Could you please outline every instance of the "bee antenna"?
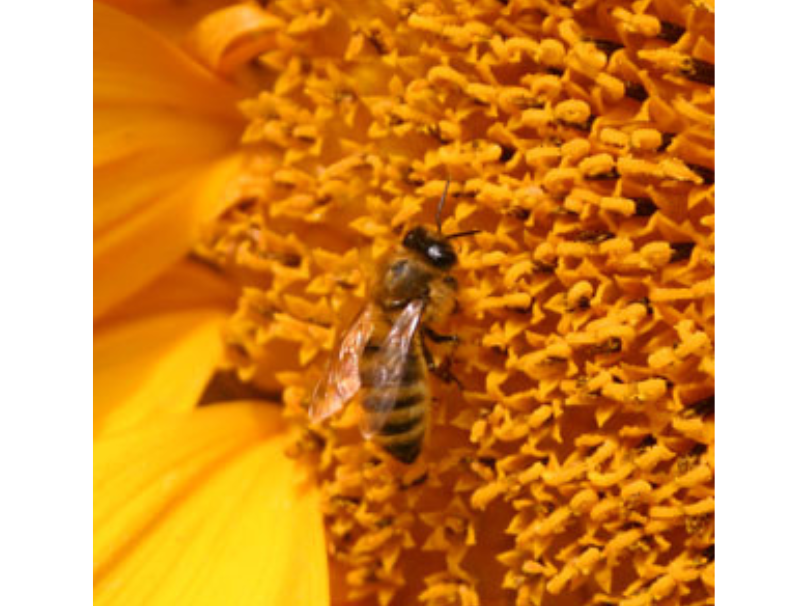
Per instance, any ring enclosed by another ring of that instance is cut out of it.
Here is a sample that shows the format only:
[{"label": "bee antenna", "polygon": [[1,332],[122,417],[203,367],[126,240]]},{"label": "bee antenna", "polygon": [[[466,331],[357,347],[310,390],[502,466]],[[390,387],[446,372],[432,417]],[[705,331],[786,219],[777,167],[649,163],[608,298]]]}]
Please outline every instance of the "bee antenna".
[{"label": "bee antenna", "polygon": [[481,232],[483,230],[476,229],[474,230],[470,230],[449,235],[444,237],[447,240],[473,235]]},{"label": "bee antenna", "polygon": [[440,235],[441,231],[441,217],[442,213],[448,193],[451,182],[451,175],[447,179],[445,187],[441,198],[438,204],[436,215],[436,220],[437,230]]}]

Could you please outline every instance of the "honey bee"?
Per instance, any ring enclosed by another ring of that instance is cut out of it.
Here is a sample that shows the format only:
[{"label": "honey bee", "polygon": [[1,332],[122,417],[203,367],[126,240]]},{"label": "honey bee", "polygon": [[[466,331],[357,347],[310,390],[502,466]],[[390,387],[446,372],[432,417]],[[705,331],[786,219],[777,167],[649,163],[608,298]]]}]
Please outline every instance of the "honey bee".
[{"label": "honey bee", "polygon": [[426,338],[434,342],[457,342],[456,336],[436,334],[430,327],[443,321],[456,310],[457,281],[449,272],[457,264],[457,256],[449,240],[475,234],[478,230],[442,235],[440,219],[450,185],[448,179],[436,212],[436,230],[416,226],[407,232],[399,246],[378,264],[371,284],[369,301],[343,336],[340,344],[314,394],[310,411],[311,421],[318,423],[338,412],[361,390],[360,428],[366,439],[372,439],[397,460],[408,465],[418,458],[428,429],[431,400],[428,371],[438,371],[424,342]]}]

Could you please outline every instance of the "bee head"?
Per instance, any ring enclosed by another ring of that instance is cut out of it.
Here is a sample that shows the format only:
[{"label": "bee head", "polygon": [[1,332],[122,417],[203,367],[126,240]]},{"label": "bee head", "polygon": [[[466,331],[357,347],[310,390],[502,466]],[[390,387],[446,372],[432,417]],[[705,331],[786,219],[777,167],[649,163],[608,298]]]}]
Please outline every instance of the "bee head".
[{"label": "bee head", "polygon": [[436,268],[443,270],[448,270],[457,263],[457,256],[449,241],[454,238],[463,237],[479,233],[479,230],[471,230],[446,236],[442,234],[441,217],[448,193],[452,178],[448,178],[442,196],[438,204],[436,215],[437,232],[432,232],[420,226],[414,228],[407,232],[403,241],[403,246],[418,253],[422,258]]},{"label": "bee head", "polygon": [[406,233],[403,242],[403,246],[417,253],[426,261],[435,267],[442,270],[448,270],[457,263],[457,256],[453,248],[447,238],[437,233],[431,233],[422,226],[417,226]]}]

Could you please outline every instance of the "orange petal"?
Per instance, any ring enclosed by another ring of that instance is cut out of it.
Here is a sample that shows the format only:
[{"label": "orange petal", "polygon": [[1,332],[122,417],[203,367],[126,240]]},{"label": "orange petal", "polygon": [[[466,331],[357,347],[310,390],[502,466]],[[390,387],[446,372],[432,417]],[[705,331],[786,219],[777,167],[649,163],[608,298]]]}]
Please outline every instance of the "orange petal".
[{"label": "orange petal", "polygon": [[239,4],[221,9],[208,15],[197,24],[189,37],[189,47],[209,68],[222,73],[227,73],[272,47],[275,43],[274,32],[286,28],[286,22],[253,4]]},{"label": "orange petal", "polygon": [[181,45],[187,39],[188,33],[199,21],[212,12],[232,4],[233,0],[194,0],[190,2],[178,2],[174,0],[103,0],[104,4],[115,7],[131,15],[148,24],[150,29],[157,31],[163,36],[176,44]]},{"label": "orange petal", "polygon": [[[153,201],[151,205],[129,218],[114,229],[96,237],[94,243],[94,317],[99,316],[152,280],[169,266],[186,254],[198,236],[198,226],[214,217],[227,206],[227,191],[242,166],[239,156],[233,156],[212,165],[186,185]],[[120,194],[126,193],[120,188]]]},{"label": "orange petal", "polygon": [[199,114],[213,114],[226,120],[238,118],[233,104],[239,97],[239,92],[194,62],[177,47],[135,18],[99,2],[94,2],[94,105],[126,105],[146,104],[168,112],[181,110]]},{"label": "orange petal", "polygon": [[136,431],[99,441],[95,446],[94,563],[96,604],[287,604],[327,605],[328,589],[326,551],[317,492],[304,467],[283,454],[293,439],[283,429],[279,406],[241,403],[208,407]]},{"label": "orange petal", "polygon": [[240,158],[234,154],[242,124],[235,109],[237,92],[208,73],[173,46],[133,18],[99,3],[94,3],[94,270],[95,274],[94,313],[96,317],[155,277],[189,250],[199,224],[214,217],[226,203],[229,185],[240,170]]},{"label": "orange petal", "polygon": [[111,433],[167,415],[189,410],[195,406],[208,381],[222,360],[221,329],[233,297],[228,285],[212,276],[209,271],[189,263],[183,263],[123,306],[96,328],[94,338],[94,428],[97,433]]},{"label": "orange petal", "polygon": [[234,310],[240,291],[237,285],[229,281],[209,266],[197,261],[186,259],[173,266],[145,288],[105,315],[102,321],[95,324],[96,332],[118,322],[141,318],[146,315],[214,308],[229,312]]}]

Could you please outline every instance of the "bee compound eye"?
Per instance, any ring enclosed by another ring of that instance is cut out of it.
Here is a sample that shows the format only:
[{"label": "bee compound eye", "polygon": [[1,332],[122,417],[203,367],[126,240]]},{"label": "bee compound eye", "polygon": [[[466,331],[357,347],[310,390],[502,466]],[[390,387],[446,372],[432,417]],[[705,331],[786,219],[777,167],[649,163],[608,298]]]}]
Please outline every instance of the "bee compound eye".
[{"label": "bee compound eye", "polygon": [[403,240],[403,243],[405,247],[415,250],[422,250],[427,241],[427,234],[423,227],[419,226],[408,231]]},{"label": "bee compound eye", "polygon": [[437,267],[442,268],[447,268],[452,266],[456,262],[457,258],[454,252],[448,246],[436,243],[429,246],[427,250],[427,256],[431,263]]}]

